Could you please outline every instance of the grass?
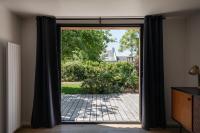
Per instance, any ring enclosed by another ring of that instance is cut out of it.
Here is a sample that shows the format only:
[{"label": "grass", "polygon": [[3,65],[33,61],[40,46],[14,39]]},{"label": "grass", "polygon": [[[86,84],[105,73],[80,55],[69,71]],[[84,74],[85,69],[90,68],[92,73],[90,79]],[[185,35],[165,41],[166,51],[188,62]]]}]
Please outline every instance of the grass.
[{"label": "grass", "polygon": [[82,87],[81,89],[81,84],[83,83],[80,82],[63,82],[61,85],[61,90],[63,94],[82,94],[83,92]]}]

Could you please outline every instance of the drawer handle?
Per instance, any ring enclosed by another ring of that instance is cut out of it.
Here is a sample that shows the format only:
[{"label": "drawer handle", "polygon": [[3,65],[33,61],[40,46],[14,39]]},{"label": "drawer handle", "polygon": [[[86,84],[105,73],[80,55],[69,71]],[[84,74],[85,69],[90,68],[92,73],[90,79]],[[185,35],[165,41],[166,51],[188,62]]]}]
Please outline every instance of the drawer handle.
[{"label": "drawer handle", "polygon": [[191,98],[187,98],[188,102],[189,101],[193,100]]}]

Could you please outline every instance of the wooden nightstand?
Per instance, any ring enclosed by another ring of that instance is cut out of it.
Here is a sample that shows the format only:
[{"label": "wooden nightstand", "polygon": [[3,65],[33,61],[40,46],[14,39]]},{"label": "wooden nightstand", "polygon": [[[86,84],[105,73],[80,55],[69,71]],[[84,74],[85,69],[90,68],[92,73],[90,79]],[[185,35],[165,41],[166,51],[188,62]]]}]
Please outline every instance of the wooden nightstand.
[{"label": "wooden nightstand", "polygon": [[[182,127],[188,130],[189,132],[194,133],[200,133],[200,89],[196,87],[172,87],[172,118],[182,126],[180,127]],[[180,131],[181,133],[181,130]]]}]

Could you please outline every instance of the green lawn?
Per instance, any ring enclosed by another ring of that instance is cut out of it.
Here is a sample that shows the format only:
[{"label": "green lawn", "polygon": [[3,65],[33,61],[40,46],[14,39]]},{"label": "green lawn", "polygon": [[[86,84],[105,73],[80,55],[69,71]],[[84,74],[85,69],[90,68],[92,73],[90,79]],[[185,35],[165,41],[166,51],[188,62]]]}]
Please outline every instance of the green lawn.
[{"label": "green lawn", "polygon": [[81,86],[82,82],[62,82],[61,86],[61,90],[63,94],[82,94],[83,93],[83,89],[82,91]]}]

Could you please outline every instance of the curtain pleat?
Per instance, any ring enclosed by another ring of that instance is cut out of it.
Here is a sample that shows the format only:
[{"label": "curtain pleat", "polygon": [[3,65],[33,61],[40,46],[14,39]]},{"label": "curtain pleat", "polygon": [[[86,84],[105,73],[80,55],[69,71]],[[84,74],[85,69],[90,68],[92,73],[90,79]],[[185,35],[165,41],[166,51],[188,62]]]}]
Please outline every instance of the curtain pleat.
[{"label": "curtain pleat", "polygon": [[162,22],[163,20],[162,16],[147,16],[145,17],[144,28],[144,38],[143,51],[142,83],[141,93],[142,97],[141,101],[142,105],[142,125],[144,129],[157,128],[164,128],[166,124],[165,116],[165,112],[164,91],[164,78],[163,57],[163,26]]},{"label": "curtain pleat", "polygon": [[37,19],[37,44],[36,61],[35,82],[35,87],[33,107],[31,124],[33,128],[46,127],[52,127],[61,123],[61,119],[60,102],[61,98],[60,97],[60,46],[59,39],[60,41],[59,34],[59,29],[56,24],[56,20],[54,17],[38,16]]}]

